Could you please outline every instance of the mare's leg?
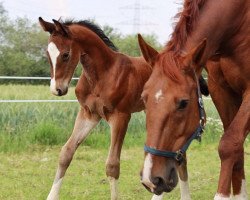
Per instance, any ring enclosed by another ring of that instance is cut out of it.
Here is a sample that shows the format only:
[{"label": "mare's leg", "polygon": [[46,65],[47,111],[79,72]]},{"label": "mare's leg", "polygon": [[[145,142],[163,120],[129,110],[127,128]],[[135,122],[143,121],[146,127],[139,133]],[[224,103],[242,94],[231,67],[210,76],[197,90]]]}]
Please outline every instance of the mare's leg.
[{"label": "mare's leg", "polygon": [[160,194],[162,195],[156,195],[154,194],[151,200],[162,200],[163,198],[164,193]]},{"label": "mare's leg", "polygon": [[111,193],[111,199],[113,200],[117,200],[118,198],[118,185],[117,185],[120,172],[120,156],[124,138],[127,130],[127,128],[131,115],[130,113],[121,113],[117,112],[119,113],[112,113],[109,118],[108,122],[111,128],[111,141],[109,153],[106,163],[106,174],[109,179],[110,183]]},{"label": "mare's leg", "polygon": [[[214,103],[219,113],[222,120],[225,132],[225,135],[233,135],[231,134],[227,134],[229,128],[230,131],[231,124],[237,113],[240,107],[242,100],[236,96],[239,96],[233,92],[225,80],[221,71],[220,68],[219,62],[215,62],[211,61],[207,65],[209,77],[208,82],[209,90]],[[234,194],[239,194],[239,186],[237,190],[236,186],[244,184],[244,173],[244,169],[243,146],[242,148],[242,152],[238,152],[238,160],[233,163],[231,167],[226,165],[224,160],[228,160],[228,158],[225,159],[224,154],[226,153],[224,150],[223,144],[225,140],[226,136],[223,136],[222,142],[220,144],[219,149],[219,153],[221,157],[221,176],[219,184],[217,193],[214,199],[219,200],[229,199],[231,186],[231,181],[232,179],[233,190]],[[226,166],[226,168],[232,168],[227,170],[228,176],[227,180],[221,181],[225,175],[223,175],[223,166]],[[235,135],[240,134],[239,130],[235,130]]]},{"label": "mare's leg", "polygon": [[62,147],[59,158],[59,163],[54,181],[51,189],[49,194],[47,198],[47,200],[58,200],[59,198],[59,193],[63,178],[77,148],[81,143],[88,135],[91,130],[97,125],[100,119],[99,116],[92,114],[83,108],[82,107],[77,116],[72,134],[64,146]]},{"label": "mare's leg", "polygon": [[250,93],[245,95],[244,94],[244,98],[239,110],[236,115],[232,122],[226,130],[220,142],[219,147],[219,154],[221,161],[221,169],[218,188],[218,196],[229,197],[230,194],[231,182],[233,187],[233,192],[236,198],[239,198],[243,200],[247,199],[247,195],[245,187],[244,162],[244,147],[243,149],[244,142],[249,130],[250,126],[250,111],[249,113],[250,105]]}]

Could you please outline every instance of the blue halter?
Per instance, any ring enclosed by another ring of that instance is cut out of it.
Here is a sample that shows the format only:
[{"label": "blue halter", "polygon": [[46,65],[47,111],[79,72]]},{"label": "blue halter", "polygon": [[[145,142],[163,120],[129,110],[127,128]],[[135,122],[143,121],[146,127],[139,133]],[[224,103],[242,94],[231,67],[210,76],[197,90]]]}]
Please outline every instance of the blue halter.
[{"label": "blue halter", "polygon": [[205,124],[205,113],[203,101],[201,92],[197,77],[195,76],[197,83],[198,102],[199,108],[200,121],[198,126],[194,132],[181,149],[175,152],[169,151],[157,150],[159,149],[149,147],[145,143],[144,147],[144,151],[149,153],[153,155],[164,157],[171,158],[175,159],[179,164],[183,161],[185,153],[193,140],[196,139],[199,141],[201,141],[201,137],[204,130]]}]

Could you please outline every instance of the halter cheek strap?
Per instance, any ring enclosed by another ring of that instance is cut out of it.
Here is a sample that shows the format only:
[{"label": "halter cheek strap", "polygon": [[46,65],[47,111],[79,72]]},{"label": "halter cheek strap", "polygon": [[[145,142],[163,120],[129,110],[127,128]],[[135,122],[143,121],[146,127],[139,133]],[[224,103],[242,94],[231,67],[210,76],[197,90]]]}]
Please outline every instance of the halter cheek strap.
[{"label": "halter cheek strap", "polygon": [[184,158],[184,154],[187,150],[190,145],[194,139],[198,139],[196,140],[201,141],[201,137],[204,130],[205,124],[205,113],[203,101],[202,96],[200,89],[200,88],[196,74],[195,75],[195,76],[197,84],[198,104],[199,108],[200,121],[198,126],[194,132],[184,145],[182,148],[175,152],[169,151],[158,150],[158,149],[150,147],[145,144],[144,147],[144,151],[149,153],[153,155],[164,157],[171,158],[175,159],[179,164],[181,164]]}]

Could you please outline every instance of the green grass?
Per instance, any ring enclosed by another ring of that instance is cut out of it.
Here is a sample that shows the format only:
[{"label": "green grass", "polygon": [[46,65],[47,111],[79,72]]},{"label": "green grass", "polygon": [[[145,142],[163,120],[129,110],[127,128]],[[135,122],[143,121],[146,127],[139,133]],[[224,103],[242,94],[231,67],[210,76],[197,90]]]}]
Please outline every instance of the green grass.
[{"label": "green grass", "polygon": [[[50,189],[55,174],[55,170],[57,166],[58,155],[60,150],[60,146],[48,147],[33,147],[28,151],[17,154],[4,153],[0,153],[0,181],[1,185],[0,190],[0,199],[9,200],[25,200],[34,199],[39,200],[45,199]],[[108,200],[110,195],[109,188],[109,184],[105,174],[105,163],[108,152],[108,149],[96,149],[84,146],[80,146],[66,174],[61,191],[61,199],[66,200],[73,199]],[[217,152],[217,144],[209,144],[209,145],[194,143],[188,153],[188,167],[190,179],[190,185],[191,195],[193,200],[206,200],[213,199],[213,196],[216,191],[220,165],[220,163]],[[140,183],[139,178],[139,174],[143,161],[143,152],[142,147],[134,147],[132,148],[124,148],[122,152],[121,161],[121,174],[119,182],[119,191],[121,200],[146,200],[150,199],[151,195]],[[164,199],[179,200],[180,198],[179,185],[171,194],[166,194]],[[246,160],[245,165],[250,167],[249,146],[246,146]],[[250,171],[246,169],[246,178],[250,177]],[[250,184],[248,184],[248,191],[250,191]]]},{"label": "green grass", "polygon": [[[0,152],[18,152],[28,150],[33,144],[46,145],[56,145],[65,143],[65,142],[71,133],[76,115],[79,109],[79,104],[72,102],[70,103],[0,103]],[[19,85],[0,85],[1,99],[75,99],[74,88],[70,88],[68,95],[61,98],[56,97],[50,94],[49,87],[45,86]],[[143,112],[134,114],[130,122],[125,146],[137,146],[144,143],[145,135],[145,116]],[[222,127],[216,111],[212,104],[211,100],[205,100],[207,114],[209,117],[205,136],[204,137],[204,142],[209,143],[218,141],[222,132]],[[92,134],[87,140],[84,145],[85,145],[97,148],[107,148],[109,145],[109,126],[103,121],[94,129]]]},{"label": "green grass", "polygon": [[[50,189],[58,162],[58,156],[61,146],[64,144],[71,133],[76,115],[79,108],[78,103],[0,103],[0,199],[10,200],[45,199]],[[102,200],[109,199],[109,185],[105,173],[105,163],[107,156],[110,139],[109,128],[105,122],[101,121],[77,152],[67,173],[61,191],[61,200],[78,199]],[[217,145],[222,133],[222,125],[211,100],[205,100],[205,104],[206,112],[208,117],[206,130],[203,136],[202,143],[194,142],[188,152],[188,161],[192,199],[198,200],[203,199],[212,199],[216,190],[220,165],[217,150]],[[120,196],[120,200],[142,200],[150,199],[151,194],[147,192],[139,182],[139,172],[143,162],[143,146],[145,139],[145,116],[143,112],[133,114],[125,140],[121,159]],[[0,85],[1,99],[59,99],[50,94],[48,86],[8,85]],[[166,195],[165,199],[176,200],[181,198],[178,187],[171,193]],[[68,95],[62,99],[75,99],[73,87],[71,88]],[[246,152],[246,166],[250,165],[249,152]],[[249,143],[247,139],[245,150],[249,151]],[[246,169],[246,177],[250,177],[250,171]]]},{"label": "green grass", "polygon": [[[79,104],[75,102],[69,103],[0,103],[0,152],[11,152],[15,153],[28,150],[33,145],[61,145],[65,143],[72,131],[75,119],[79,108]],[[0,85],[1,99],[75,99],[74,88],[70,88],[68,95],[60,98],[50,95],[49,86],[15,85]],[[222,125],[217,112],[211,100],[205,100],[205,107],[207,115],[207,124],[203,139],[203,144],[218,143],[218,142],[223,132]],[[128,147],[134,147],[143,144],[145,140],[145,116],[144,112],[134,113],[130,121],[126,140],[124,145]],[[83,145],[97,148],[108,148],[110,139],[110,131],[106,122],[102,121],[92,132]],[[248,137],[247,142],[250,141]]]}]

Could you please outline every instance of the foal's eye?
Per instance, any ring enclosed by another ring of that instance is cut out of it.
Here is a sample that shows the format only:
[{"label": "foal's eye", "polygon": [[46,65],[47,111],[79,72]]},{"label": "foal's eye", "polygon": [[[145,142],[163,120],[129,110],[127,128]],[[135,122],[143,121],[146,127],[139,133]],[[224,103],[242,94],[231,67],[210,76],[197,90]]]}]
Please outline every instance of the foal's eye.
[{"label": "foal's eye", "polygon": [[62,55],[62,59],[63,61],[67,61],[69,58],[69,52],[64,53]]},{"label": "foal's eye", "polygon": [[183,99],[179,101],[177,105],[177,109],[180,110],[182,110],[186,108],[188,104],[189,100],[185,99]]}]

